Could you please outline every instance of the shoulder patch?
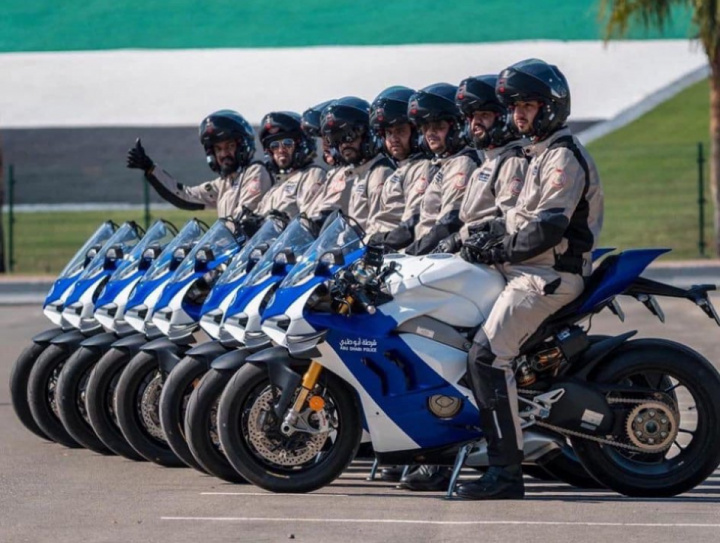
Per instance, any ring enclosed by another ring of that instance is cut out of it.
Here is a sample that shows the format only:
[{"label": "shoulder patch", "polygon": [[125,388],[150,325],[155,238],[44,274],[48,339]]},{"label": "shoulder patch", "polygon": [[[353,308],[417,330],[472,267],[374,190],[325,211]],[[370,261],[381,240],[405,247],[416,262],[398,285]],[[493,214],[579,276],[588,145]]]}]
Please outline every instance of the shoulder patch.
[{"label": "shoulder patch", "polygon": [[346,185],[346,178],[344,174],[345,173],[341,173],[335,176],[329,186],[329,193],[336,193],[340,192],[344,190]]},{"label": "shoulder patch", "polygon": [[427,178],[423,176],[415,182],[415,191],[420,194],[424,194],[425,193],[428,186],[428,182]]},{"label": "shoulder patch", "polygon": [[567,181],[567,177],[563,169],[555,168],[551,174],[551,185],[556,188],[561,189],[566,185]]},{"label": "shoulder patch", "polygon": [[251,178],[247,183],[247,192],[252,195],[260,194],[261,190],[261,185],[259,177]]},{"label": "shoulder patch", "polygon": [[520,177],[515,177],[511,180],[510,184],[510,188],[511,192],[514,196],[518,196],[520,193],[522,189],[523,185],[523,181]]},{"label": "shoulder patch", "polygon": [[454,188],[457,190],[464,190],[466,187],[468,179],[464,172],[458,172],[454,177]]}]

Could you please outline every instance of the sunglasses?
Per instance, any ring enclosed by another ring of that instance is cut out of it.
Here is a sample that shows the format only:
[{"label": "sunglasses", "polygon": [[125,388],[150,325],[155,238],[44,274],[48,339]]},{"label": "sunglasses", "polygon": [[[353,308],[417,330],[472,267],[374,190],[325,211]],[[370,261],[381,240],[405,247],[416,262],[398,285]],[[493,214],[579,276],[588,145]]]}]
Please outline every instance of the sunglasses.
[{"label": "sunglasses", "polygon": [[285,139],[273,141],[267,146],[271,150],[278,150],[281,146],[286,149],[292,149],[295,145],[295,141],[290,138],[285,138]]},{"label": "sunglasses", "polygon": [[338,145],[342,143],[350,143],[354,141],[361,136],[362,136],[362,132],[351,129],[343,131],[329,134],[327,137],[330,144],[334,145]]}]

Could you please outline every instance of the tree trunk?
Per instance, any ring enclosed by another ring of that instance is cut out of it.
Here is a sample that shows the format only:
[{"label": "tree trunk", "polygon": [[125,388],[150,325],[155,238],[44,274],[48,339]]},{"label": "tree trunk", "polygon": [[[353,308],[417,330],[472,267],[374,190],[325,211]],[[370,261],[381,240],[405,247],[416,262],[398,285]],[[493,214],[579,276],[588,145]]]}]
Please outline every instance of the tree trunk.
[{"label": "tree trunk", "polygon": [[720,46],[710,62],[711,73],[710,82],[710,140],[711,144],[710,159],[710,173],[712,201],[714,209],[713,213],[714,219],[714,236],[715,252],[716,256],[720,257]]}]

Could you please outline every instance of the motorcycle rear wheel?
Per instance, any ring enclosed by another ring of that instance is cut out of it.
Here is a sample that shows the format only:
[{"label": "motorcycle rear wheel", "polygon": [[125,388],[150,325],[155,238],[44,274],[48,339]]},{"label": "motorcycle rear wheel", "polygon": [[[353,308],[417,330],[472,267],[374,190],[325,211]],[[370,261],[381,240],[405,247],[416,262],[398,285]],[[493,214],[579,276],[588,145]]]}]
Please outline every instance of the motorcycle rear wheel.
[{"label": "motorcycle rear wheel", "polygon": [[[293,493],[309,492],[327,485],[339,477],[356,455],[362,436],[362,422],[360,416],[360,408],[353,390],[327,370],[322,372],[316,389],[325,400],[324,414],[336,420],[335,429],[327,434],[321,444],[319,439],[309,446],[312,439],[306,432],[297,432],[288,438],[279,433],[279,422],[271,409],[266,408],[274,391],[269,381],[266,368],[249,363],[238,370],[226,387],[220,400],[218,419],[221,443],[228,460],[239,473],[255,485],[272,492]],[[255,444],[266,439],[266,452]]]}]

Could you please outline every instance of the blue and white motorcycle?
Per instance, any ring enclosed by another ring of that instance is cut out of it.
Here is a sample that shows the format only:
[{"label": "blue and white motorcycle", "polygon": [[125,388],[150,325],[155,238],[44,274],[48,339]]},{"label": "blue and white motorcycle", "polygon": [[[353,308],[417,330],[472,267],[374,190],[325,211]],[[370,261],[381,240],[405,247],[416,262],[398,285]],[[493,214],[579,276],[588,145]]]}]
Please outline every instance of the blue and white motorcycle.
[{"label": "blue and white motorcycle", "polygon": [[[381,251],[370,250],[359,264],[338,274],[312,292],[284,301],[285,313],[266,319],[265,331],[286,344],[251,355],[229,383],[221,399],[218,416],[221,443],[230,462],[241,475],[261,487],[276,492],[306,492],[320,488],[339,476],[351,460],[360,441],[360,422],[364,416],[380,461],[397,464],[429,463],[455,466],[448,493],[452,493],[461,466],[487,466],[486,446],[478,426],[478,411],[466,379],[466,358],[475,330],[483,322],[505,283],[493,268],[472,265],[453,255],[405,256],[392,254],[383,260]],[[689,298],[720,325],[707,293],[714,285],[680,289],[639,277],[647,265],[666,250],[631,250],[606,257],[591,276],[583,295],[547,320],[524,344],[517,366],[526,460],[537,461],[567,446],[567,440],[588,472],[606,487],[629,496],[671,496],[691,490],[720,465],[720,375],[708,361],[688,347],[662,339],[631,339],[635,330],[592,342],[581,325],[624,293],[639,297],[658,315],[654,295]]]},{"label": "blue and white motorcycle", "polygon": [[93,317],[94,303],[111,275],[117,268],[124,258],[144,235],[144,231],[136,223],[129,221],[120,226],[107,241],[82,273],[65,299],[63,304],[62,319],[74,328],[53,338],[48,346],[37,359],[30,372],[27,389],[29,406],[34,420],[47,436],[54,441],[69,447],[80,446],[65,429],[59,417],[58,398],[56,391],[59,375],[68,359],[83,341],[103,331],[102,327]]},{"label": "blue and white motorcycle", "polygon": [[[85,393],[85,406],[92,429],[105,446],[114,453],[133,460],[145,460],[127,441],[120,430],[114,408],[115,391],[120,375],[130,361],[145,345],[162,336],[151,321],[155,306],[164,288],[178,268],[207,230],[207,224],[193,218],[185,224],[173,239],[158,256],[154,258],[155,248],[147,248],[148,256],[151,249],[154,259],[144,274],[134,286],[125,304],[124,323],[133,328],[136,333],[128,335],[112,343],[108,351],[103,355],[90,373]],[[99,311],[110,314],[113,307],[108,307]]]},{"label": "blue and white motorcycle", "polygon": [[184,462],[176,456],[167,443],[159,418],[159,401],[166,378],[195,341],[194,334],[199,328],[198,324],[202,305],[215,282],[227,268],[233,256],[238,253],[247,239],[241,228],[231,219],[219,219],[206,233],[185,258],[163,290],[156,303],[152,322],[164,336],[143,345],[140,350],[129,362],[118,379],[114,400],[114,411],[123,436],[138,453],[146,459],[165,466],[185,466]]},{"label": "blue and white motorcycle", "polygon": [[23,351],[12,367],[10,377],[10,388],[12,405],[21,423],[34,434],[45,439],[50,439],[37,424],[32,416],[28,402],[27,387],[31,370],[39,356],[50,344],[51,340],[65,332],[72,330],[72,326],[63,320],[62,315],[65,300],[82,273],[97,255],[116,230],[118,226],[111,221],[107,221],[99,226],[70,260],[53,283],[45,299],[43,306],[43,313],[56,326],[32,337],[32,344]]},{"label": "blue and white motorcycle", "polygon": [[[106,455],[111,452],[96,435],[90,424],[85,403],[85,399],[88,380],[93,368],[115,341],[136,332],[124,321],[124,312],[130,292],[177,233],[177,229],[172,224],[159,219],[148,230],[143,237],[121,261],[93,303],[95,320],[106,330],[82,341],[64,365],[57,382],[56,394],[59,417],[68,433],[79,443],[89,449]],[[114,252],[122,251],[122,247],[114,247]]]}]

